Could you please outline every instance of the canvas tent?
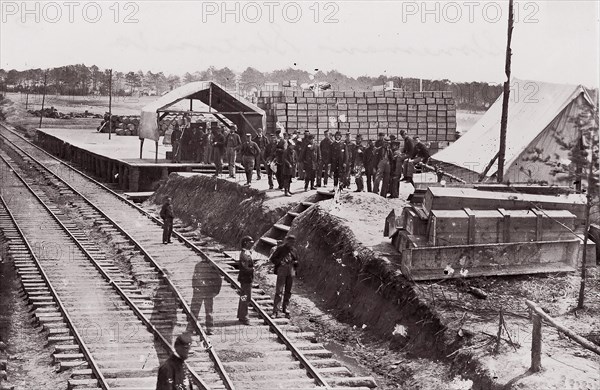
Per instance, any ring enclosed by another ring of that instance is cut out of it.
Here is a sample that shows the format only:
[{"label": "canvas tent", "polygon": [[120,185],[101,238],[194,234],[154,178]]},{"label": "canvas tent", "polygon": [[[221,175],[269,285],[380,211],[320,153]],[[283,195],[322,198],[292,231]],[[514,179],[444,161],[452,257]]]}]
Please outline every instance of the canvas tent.
[{"label": "canvas tent", "polygon": [[[240,97],[235,96],[213,81],[199,81],[186,84],[166,94],[142,108],[139,132],[139,137],[143,143],[143,139],[150,139],[157,142],[159,138],[158,121],[169,113],[180,113],[189,112],[193,114],[210,114],[225,123],[223,117],[237,125],[239,134],[250,133],[254,135],[258,128],[265,128],[266,124],[265,112],[250,102]],[[174,109],[173,106],[185,99],[189,100],[189,110]],[[202,108],[196,111],[193,104],[194,100],[202,102]]]},{"label": "canvas tent", "polygon": [[[574,123],[570,119],[578,116],[584,105],[593,106],[593,101],[581,85],[568,85],[512,79],[508,113],[504,180],[513,183],[547,182],[549,184],[566,184],[557,177],[551,175],[551,162],[568,160],[569,151],[561,148],[560,142],[575,142],[580,137]],[[441,168],[462,178],[469,182],[477,182],[481,174],[492,164],[485,176],[489,178],[497,174],[497,155],[499,148],[500,125],[503,95],[501,95],[491,107],[469,131],[450,146],[432,156],[432,160],[440,164]],[[548,158],[550,164],[538,160]]]}]

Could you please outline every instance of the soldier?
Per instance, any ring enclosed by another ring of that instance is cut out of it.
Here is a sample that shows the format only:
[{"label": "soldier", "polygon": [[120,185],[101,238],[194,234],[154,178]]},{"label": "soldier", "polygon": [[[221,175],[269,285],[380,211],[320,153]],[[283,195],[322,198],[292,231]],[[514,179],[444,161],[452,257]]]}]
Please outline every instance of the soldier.
[{"label": "soldier", "polygon": [[290,315],[287,309],[291,296],[291,291],[294,277],[295,277],[299,262],[295,247],[295,235],[287,235],[284,240],[284,243],[276,248],[270,257],[270,261],[275,265],[274,272],[277,276],[276,289],[274,300],[272,316],[277,319],[279,310],[281,304],[282,313],[289,318]]},{"label": "soldier", "polygon": [[188,357],[192,341],[191,336],[187,332],[177,337],[174,346],[175,352],[165,362],[159,369],[158,374],[156,390],[185,390],[187,386],[191,390],[192,386],[188,379],[188,385],[186,386],[185,381],[186,377],[184,367],[184,362]]},{"label": "soldier", "polygon": [[362,135],[357,134],[356,141],[351,144],[352,165],[352,169],[351,173],[355,175],[355,182],[357,186],[356,192],[362,192],[364,189],[363,173],[365,164],[364,163],[364,147],[362,144]]},{"label": "soldier", "polygon": [[367,191],[372,193],[373,189],[373,180],[375,176],[376,166],[375,161],[375,149],[373,140],[367,140],[367,146],[364,151],[364,157],[363,157],[365,172]]},{"label": "soldier", "polygon": [[163,244],[171,243],[171,236],[173,228],[173,220],[174,218],[173,207],[171,203],[172,197],[166,197],[160,212],[160,216],[163,221],[163,233],[162,240]]},{"label": "soldier", "polygon": [[241,140],[237,132],[237,125],[232,125],[230,130],[225,138],[226,154],[228,163],[229,177],[235,178],[236,168],[236,156],[237,152],[241,145]]},{"label": "soldier", "polygon": [[260,154],[260,150],[258,146],[255,142],[251,141],[251,134],[247,133],[244,139],[244,142],[241,146],[242,165],[243,165],[245,172],[247,181],[246,186],[250,186],[252,178],[253,171],[256,160]]},{"label": "soldier", "polygon": [[397,174],[397,172],[402,170],[402,155],[401,151],[399,147],[401,141],[395,139],[391,141],[392,159],[392,163],[390,169],[390,186],[389,188],[390,198],[399,198],[399,180],[400,178]]},{"label": "soldier", "polygon": [[256,159],[256,166],[257,180],[261,180],[261,166],[262,164],[266,165],[266,160],[265,151],[268,143],[268,139],[264,136],[263,137],[263,132],[262,128],[257,128],[257,134],[252,141],[258,145],[260,152]]},{"label": "soldier", "polygon": [[315,177],[316,171],[319,165],[320,155],[319,148],[314,140],[314,135],[309,133],[306,137],[306,141],[303,148],[300,153],[299,161],[302,161],[303,163],[305,173],[304,178],[305,183],[304,190],[307,191],[310,183],[310,189],[314,191]]},{"label": "soldier", "polygon": [[223,155],[225,151],[225,138],[219,128],[213,128],[213,144],[212,142],[213,148],[212,152],[213,158],[213,162],[215,166],[216,172],[213,176],[218,177],[222,172],[222,163]]},{"label": "soldier", "polygon": [[171,135],[172,153],[172,162],[177,163],[181,162],[181,144],[180,142],[182,133],[181,132],[179,125],[177,121],[173,121],[173,131]]},{"label": "soldier", "polygon": [[324,139],[321,141],[319,146],[320,150],[320,156],[321,158],[319,166],[316,177],[316,187],[321,187],[322,181],[322,177],[324,186],[328,186],[327,185],[329,174],[329,165],[331,162],[331,147],[333,142],[330,134],[328,130],[324,130]]},{"label": "soldier", "polygon": [[287,143],[287,147],[283,151],[282,156],[281,175],[283,183],[284,196],[290,196],[293,194],[290,189],[291,181],[295,171],[296,167],[297,159],[294,145],[291,141]]},{"label": "soldier", "polygon": [[253,258],[254,254],[251,249],[255,241],[249,236],[245,236],[241,241],[242,250],[240,254],[238,265],[239,265],[238,281],[240,282],[241,289],[241,293],[238,305],[237,316],[240,322],[246,325],[250,324],[248,316],[248,305],[252,298],[252,286],[254,275],[254,260]]},{"label": "soldier", "polygon": [[[342,189],[345,185],[344,178],[345,176],[346,168],[349,162],[348,153],[347,147],[345,143],[341,141],[342,137],[340,131],[336,132],[334,141],[331,147],[331,169],[333,173],[334,181],[334,190],[340,184]],[[341,183],[339,182],[341,177]]]},{"label": "soldier", "polygon": [[277,144],[277,140],[276,135],[272,133],[269,136],[269,142],[266,146],[264,151],[265,165],[266,168],[269,187],[269,189],[273,189],[273,177],[274,173],[271,168],[271,164],[274,160],[276,156],[275,155]]},{"label": "soldier", "polygon": [[419,137],[414,137],[415,144],[412,155],[405,162],[405,170],[404,174],[405,176],[403,180],[410,183],[414,186],[413,178],[414,168],[416,164],[423,163],[427,163],[430,157],[430,154],[428,148],[421,141]]},{"label": "soldier", "polygon": [[376,149],[375,158],[376,163],[377,167],[377,171],[376,176],[374,182],[374,191],[375,193],[379,192],[379,188],[381,183],[381,189],[380,194],[382,197],[386,197],[388,189],[390,176],[390,172],[392,160],[392,151],[390,147],[390,140],[388,137],[384,137],[383,142],[383,146]]}]

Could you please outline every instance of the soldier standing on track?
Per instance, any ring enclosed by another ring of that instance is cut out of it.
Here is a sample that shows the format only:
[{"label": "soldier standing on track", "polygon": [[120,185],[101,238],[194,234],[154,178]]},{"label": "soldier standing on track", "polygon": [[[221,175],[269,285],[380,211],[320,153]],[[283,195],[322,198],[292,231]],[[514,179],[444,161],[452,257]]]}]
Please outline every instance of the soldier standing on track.
[{"label": "soldier standing on track", "polygon": [[290,299],[293,282],[299,263],[295,247],[295,235],[287,235],[282,245],[278,246],[270,257],[270,261],[275,264],[274,272],[277,276],[276,289],[274,300],[272,317],[277,318],[281,303],[282,312],[288,319],[290,315],[287,309]]},{"label": "soldier standing on track", "polygon": [[242,250],[240,254],[238,280],[240,283],[241,289],[241,293],[238,305],[237,317],[240,322],[246,325],[250,324],[248,316],[248,305],[252,297],[252,286],[254,275],[254,264],[253,253],[251,249],[255,241],[249,236],[245,236],[241,241]]},{"label": "soldier standing on track", "polygon": [[163,235],[162,240],[163,244],[171,243],[171,236],[173,228],[173,220],[174,218],[173,207],[171,203],[172,197],[166,197],[160,212],[160,216],[163,221]]},{"label": "soldier standing on track", "polygon": [[188,357],[192,341],[191,336],[187,332],[177,337],[174,346],[175,351],[173,355],[171,355],[159,369],[158,374],[156,390],[181,390],[192,389],[192,385],[188,379],[188,385],[185,384],[186,378],[184,362]]}]

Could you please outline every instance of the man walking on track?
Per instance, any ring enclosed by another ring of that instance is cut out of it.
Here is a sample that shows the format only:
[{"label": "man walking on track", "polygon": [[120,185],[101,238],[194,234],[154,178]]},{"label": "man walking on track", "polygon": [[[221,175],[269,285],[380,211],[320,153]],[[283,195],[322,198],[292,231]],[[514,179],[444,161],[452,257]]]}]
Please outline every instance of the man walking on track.
[{"label": "man walking on track", "polygon": [[156,390],[182,390],[193,389],[189,380],[186,386],[186,377],[185,373],[184,362],[188,357],[192,341],[191,335],[185,333],[177,337],[174,346],[175,351],[165,362],[159,369],[158,374]]},{"label": "man walking on track", "polygon": [[163,244],[171,243],[171,236],[173,228],[173,220],[174,218],[173,207],[171,203],[171,197],[166,197],[160,212],[160,216],[163,221],[163,235],[162,240]]},{"label": "man walking on track", "polygon": [[290,315],[287,309],[291,296],[291,291],[294,279],[299,262],[295,247],[295,235],[287,235],[282,245],[278,246],[270,257],[270,261],[275,264],[274,272],[277,276],[276,289],[274,300],[272,317],[277,318],[281,304],[282,313],[289,318]]},{"label": "man walking on track", "polygon": [[248,316],[248,305],[252,297],[252,286],[254,275],[254,264],[253,253],[251,249],[255,241],[249,236],[245,236],[241,241],[242,250],[239,259],[239,267],[238,280],[241,286],[241,293],[238,305],[237,317],[240,322],[246,325],[250,324]]}]

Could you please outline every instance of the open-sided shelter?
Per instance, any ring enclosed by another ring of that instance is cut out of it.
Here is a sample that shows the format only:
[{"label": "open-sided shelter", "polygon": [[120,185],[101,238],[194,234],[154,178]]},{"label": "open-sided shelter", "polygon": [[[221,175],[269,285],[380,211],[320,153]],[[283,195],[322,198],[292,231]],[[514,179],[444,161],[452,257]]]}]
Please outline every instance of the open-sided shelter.
[{"label": "open-sided shelter", "polygon": [[[169,114],[182,114],[187,113],[192,115],[205,114],[210,114],[227,125],[225,118],[237,125],[239,135],[249,133],[254,135],[258,128],[266,128],[266,118],[264,110],[245,99],[234,95],[218,84],[212,81],[199,81],[186,84],[173,90],[151,103],[142,108],[139,132],[139,137],[142,143],[144,139],[150,139],[159,142],[159,130],[158,121]],[[185,99],[189,100],[189,110],[184,110],[172,107]],[[201,109],[194,109],[194,100],[203,102]]]}]

